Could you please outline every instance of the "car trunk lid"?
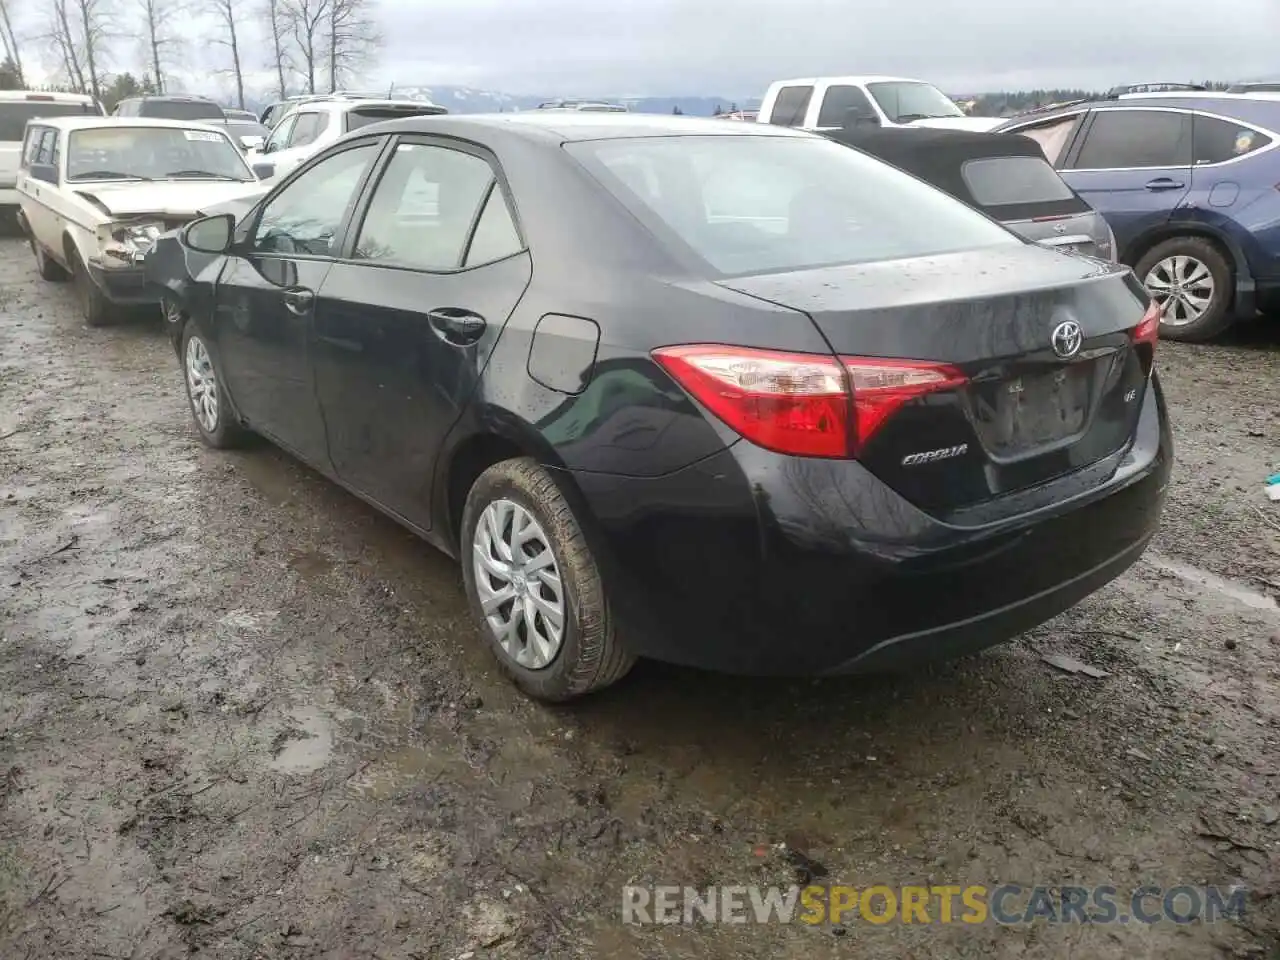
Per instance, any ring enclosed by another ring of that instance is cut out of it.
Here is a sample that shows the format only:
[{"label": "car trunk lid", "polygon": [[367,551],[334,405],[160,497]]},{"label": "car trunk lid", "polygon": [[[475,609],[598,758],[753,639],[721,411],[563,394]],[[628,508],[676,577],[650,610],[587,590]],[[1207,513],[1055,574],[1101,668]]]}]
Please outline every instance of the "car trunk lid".
[{"label": "car trunk lid", "polygon": [[1103,459],[1124,447],[1133,435],[1152,358],[1149,344],[1135,344],[1132,333],[1144,317],[1145,295],[1127,272],[1102,263],[1027,245],[908,260],[833,267],[724,280],[721,285],[807,313],[849,370],[857,403],[859,360],[894,359],[944,364],[960,373],[964,382],[915,397],[894,410],[856,453],[865,466],[912,503],[939,515],[1057,479]]}]

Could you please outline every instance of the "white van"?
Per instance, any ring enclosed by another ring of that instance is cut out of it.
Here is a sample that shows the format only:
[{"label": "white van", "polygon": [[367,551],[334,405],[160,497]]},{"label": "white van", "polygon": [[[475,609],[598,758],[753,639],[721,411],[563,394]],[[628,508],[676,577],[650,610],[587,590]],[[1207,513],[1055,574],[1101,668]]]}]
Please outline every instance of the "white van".
[{"label": "white van", "polygon": [[768,89],[757,117],[758,122],[818,131],[840,129],[848,125],[883,127],[913,126],[958,129],[987,132],[1002,122],[1000,118],[971,117],[934,85],[917,79],[884,76],[845,76],[796,79],[774,82]]},{"label": "white van", "polygon": [[32,119],[60,116],[104,115],[101,106],[90,96],[70,93],[25,91],[0,91],[0,207],[17,209],[19,202],[19,195],[15,187],[27,122]]}]

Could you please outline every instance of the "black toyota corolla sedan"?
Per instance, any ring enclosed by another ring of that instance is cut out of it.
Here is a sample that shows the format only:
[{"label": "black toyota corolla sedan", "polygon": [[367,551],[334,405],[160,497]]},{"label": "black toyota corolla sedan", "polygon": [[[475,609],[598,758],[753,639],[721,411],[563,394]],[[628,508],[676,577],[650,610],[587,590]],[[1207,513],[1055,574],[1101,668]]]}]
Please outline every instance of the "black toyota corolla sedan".
[{"label": "black toyota corolla sedan", "polygon": [[566,113],[415,118],[368,126],[315,156],[245,214],[203,218],[148,257],[152,280],[169,291],[173,332],[196,424],[207,444],[228,447],[250,430],[264,435],[460,560],[476,622],[500,664],[529,695],[561,701],[615,682],[641,656],[745,674],[819,674],[879,670],[972,651],[1007,639],[1063,611],[1121,573],[1140,556],[1158,524],[1171,464],[1170,429],[1153,363],[1159,315],[1125,267],[1029,244],[974,209],[873,158],[820,137],[777,127],[651,116]]}]

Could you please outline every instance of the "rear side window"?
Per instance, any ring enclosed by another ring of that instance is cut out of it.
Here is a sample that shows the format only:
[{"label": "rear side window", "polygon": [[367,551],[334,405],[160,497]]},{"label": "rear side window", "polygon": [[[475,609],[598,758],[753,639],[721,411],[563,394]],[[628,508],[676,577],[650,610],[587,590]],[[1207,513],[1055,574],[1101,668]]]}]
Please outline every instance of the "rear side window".
[{"label": "rear side window", "polygon": [[803,125],[813,90],[812,86],[792,86],[781,88],[776,99],[770,117],[770,122],[775,125],[793,127]]},{"label": "rear side window", "polygon": [[478,156],[451,149],[420,144],[400,144],[373,192],[353,253],[355,259],[433,271],[455,270],[461,266],[470,231],[495,179],[491,166]]},{"label": "rear side window", "polygon": [[289,147],[298,147],[308,145],[314,142],[324,128],[324,118],[321,114],[313,112],[306,112],[298,114],[289,142]]},{"label": "rear side window", "polygon": [[1076,169],[1156,168],[1190,166],[1192,162],[1192,123],[1190,114],[1149,110],[1103,110],[1096,113],[1086,133],[1084,143],[1073,165]]},{"label": "rear side window", "polygon": [[1080,117],[1077,113],[1073,115],[1030,127],[1020,128],[1014,131],[1036,141],[1051,164],[1057,165],[1061,159],[1063,152]]},{"label": "rear side window", "polygon": [[429,109],[415,110],[411,108],[367,106],[354,109],[346,113],[345,120],[345,131],[350,132],[371,124],[404,117],[426,115],[435,115],[441,112],[437,109]]},{"label": "rear side window", "polygon": [[32,125],[27,127],[21,162],[23,168],[27,168],[33,163],[40,162],[38,158],[42,140],[48,128]]},{"label": "rear side window", "polygon": [[23,142],[26,125],[30,120],[48,117],[63,116],[97,116],[97,109],[93,104],[51,101],[0,101],[0,141],[15,143]]},{"label": "rear side window", "polygon": [[490,190],[488,198],[477,222],[463,266],[471,267],[497,261],[520,251],[523,247],[501,187],[495,182]]},{"label": "rear side window", "polygon": [[1193,153],[1195,165],[1215,164],[1246,155],[1269,145],[1273,141],[1270,137],[1252,128],[1217,118],[1197,114],[1194,118]]},{"label": "rear side window", "polygon": [[954,198],[877,159],[826,139],[761,136],[683,136],[578,142],[565,147],[670,248],[686,248],[721,275],[736,275],[926,256],[1022,242],[983,215]]},{"label": "rear side window", "polygon": [[869,98],[859,87],[847,85],[836,85],[828,88],[824,97],[817,123],[818,127],[842,127],[851,116],[850,111],[856,116],[876,115]]},{"label": "rear side window", "polygon": [[961,174],[975,201],[983,207],[1064,201],[1075,198],[1072,190],[1046,161],[1033,157],[997,157],[971,160],[962,165]]}]

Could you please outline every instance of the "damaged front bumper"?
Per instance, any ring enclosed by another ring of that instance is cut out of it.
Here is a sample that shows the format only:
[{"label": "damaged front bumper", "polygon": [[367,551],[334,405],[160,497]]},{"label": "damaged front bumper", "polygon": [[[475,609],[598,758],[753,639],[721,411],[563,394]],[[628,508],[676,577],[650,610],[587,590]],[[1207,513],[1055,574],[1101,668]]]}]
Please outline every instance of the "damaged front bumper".
[{"label": "damaged front bumper", "polygon": [[159,303],[159,297],[153,289],[148,289],[145,274],[146,259],[159,236],[168,229],[167,224],[152,218],[102,224],[96,230],[97,254],[89,257],[86,265],[93,280],[112,302],[125,304]]}]

